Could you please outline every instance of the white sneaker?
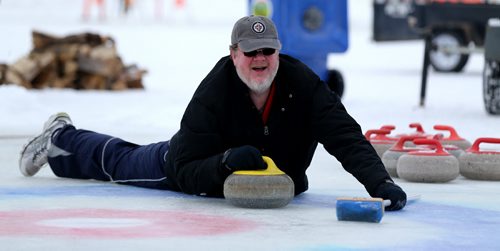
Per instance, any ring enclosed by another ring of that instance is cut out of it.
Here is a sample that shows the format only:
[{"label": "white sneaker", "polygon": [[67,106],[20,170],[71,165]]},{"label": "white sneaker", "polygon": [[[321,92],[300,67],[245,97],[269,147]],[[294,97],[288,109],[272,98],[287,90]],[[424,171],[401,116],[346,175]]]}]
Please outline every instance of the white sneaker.
[{"label": "white sneaker", "polygon": [[48,117],[50,118],[45,122],[42,133],[29,141],[23,148],[21,152],[19,163],[19,167],[21,172],[24,176],[32,176],[36,174],[48,161],[48,155],[51,150],[52,146],[52,142],[53,133],[66,125],[73,124],[68,114],[61,112]]}]

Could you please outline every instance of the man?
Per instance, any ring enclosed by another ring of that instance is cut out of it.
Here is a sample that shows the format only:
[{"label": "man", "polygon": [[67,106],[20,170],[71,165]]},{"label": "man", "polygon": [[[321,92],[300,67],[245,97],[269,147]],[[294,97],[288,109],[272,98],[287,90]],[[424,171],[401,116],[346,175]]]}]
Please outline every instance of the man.
[{"label": "man", "polygon": [[290,56],[279,54],[281,46],[276,29],[271,20],[258,16],[249,16],[238,20],[234,26],[231,38],[230,55],[222,58],[202,82],[194,94],[182,118],[180,130],[168,141],[143,146],[139,146],[113,137],[75,128],[67,114],[61,113],[52,116],[46,123],[42,134],[29,142],[22,152],[20,162],[21,172],[26,176],[32,176],[48,161],[56,176],[84,179],[95,179],[152,188],[175,190],[191,194],[211,196],[223,196],[223,183],[230,174],[237,170],[265,169],[266,165],[261,156],[268,156],[294,180],[296,195],[308,190],[308,181],[305,173],[310,164],[318,142],[342,163],[343,167],[362,183],[371,196],[392,200],[387,210],[399,210],[405,206],[406,196],[403,190],[392,181],[372,146],[363,136],[359,125],[346,111],[338,96],[329,90],[324,82],[306,66]]}]

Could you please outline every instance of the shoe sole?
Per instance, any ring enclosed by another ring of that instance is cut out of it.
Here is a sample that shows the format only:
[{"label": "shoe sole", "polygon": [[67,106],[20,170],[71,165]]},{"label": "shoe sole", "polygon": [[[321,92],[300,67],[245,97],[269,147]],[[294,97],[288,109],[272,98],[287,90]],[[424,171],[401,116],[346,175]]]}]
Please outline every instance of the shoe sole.
[{"label": "shoe sole", "polygon": [[[20,155],[19,162],[19,167],[20,171],[24,176],[28,177],[32,176],[37,173],[36,172],[32,174],[27,173],[26,170],[23,169],[21,164],[23,157],[24,154],[29,145],[31,144],[40,137],[41,137],[45,134],[44,133],[52,123],[56,120],[61,117],[64,117],[71,122],[72,122],[68,114],[64,112],[60,112],[50,116],[48,120],[45,122],[41,133],[37,136],[30,139],[28,143],[24,145]],[[43,164],[40,168],[40,170],[43,166]]]}]

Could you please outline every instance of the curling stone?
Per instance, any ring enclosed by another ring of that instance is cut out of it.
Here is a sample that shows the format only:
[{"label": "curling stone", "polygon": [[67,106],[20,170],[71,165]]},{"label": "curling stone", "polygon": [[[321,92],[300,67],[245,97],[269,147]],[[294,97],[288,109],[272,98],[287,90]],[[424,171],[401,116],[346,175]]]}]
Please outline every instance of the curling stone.
[{"label": "curling stone", "polygon": [[383,135],[377,136],[374,138],[383,137],[380,139],[392,141],[396,142],[399,138],[401,136],[388,136],[396,127],[393,125],[383,125],[378,129],[382,130],[386,130],[390,132],[386,135]]},{"label": "curling stone", "polygon": [[454,145],[462,149],[463,150],[467,150],[470,146],[471,148],[471,143],[467,140],[459,136],[455,129],[453,127],[445,125],[436,125],[433,127],[435,130],[442,131],[447,131],[451,134],[447,137],[444,137],[439,141],[443,144],[450,145]]},{"label": "curling stone", "polygon": [[490,151],[480,150],[479,146],[481,143],[500,144],[500,138],[478,138],[468,150],[459,158],[460,166],[460,174],[467,178],[477,180],[485,180],[500,181],[500,150]]},{"label": "curling stone", "polygon": [[[410,126],[408,127],[416,129],[415,130],[415,132],[408,134],[411,136],[418,136],[426,138],[431,138],[435,135],[430,134],[425,132],[421,124],[419,123],[412,123],[408,125]],[[409,142],[407,143],[412,143],[413,145],[413,142]]]},{"label": "curling stone", "polygon": [[[414,122],[416,123],[411,123],[410,122],[409,127],[415,129],[415,132],[411,132],[413,133],[399,135],[400,137],[403,136],[414,136],[420,138],[431,138],[434,136],[430,134],[429,134],[424,131],[423,126],[419,123]],[[410,141],[406,141],[405,146],[408,147],[415,147],[415,145],[412,140],[408,140]]]},{"label": "curling stone", "polygon": [[459,176],[459,164],[457,159],[449,153],[445,151],[439,141],[434,139],[415,139],[414,142],[417,145],[431,145],[433,149],[412,151],[405,155],[399,158],[397,166],[397,172],[399,177],[406,180],[416,182],[443,183],[453,180]]},{"label": "curling stone", "polygon": [[267,169],[263,170],[236,171],[228,177],[225,181],[223,190],[225,198],[234,206],[248,208],[277,208],[286,206],[294,197],[294,184],[291,178],[278,168],[270,157],[262,157],[267,164]]},{"label": "curling stone", "polygon": [[382,159],[383,154],[398,140],[396,139],[385,136],[391,132],[389,130],[377,129],[371,129],[373,130],[368,130],[365,134],[365,138],[370,142],[376,151],[378,156]]},{"label": "curling stone", "polygon": [[393,131],[396,127],[393,125],[383,125],[379,128],[381,129],[385,129],[391,131]]},{"label": "curling stone", "polygon": [[390,176],[394,177],[398,177],[397,170],[397,162],[400,157],[405,154],[411,151],[417,150],[417,147],[406,147],[407,142],[414,140],[416,138],[420,138],[423,136],[413,135],[411,136],[401,136],[396,143],[384,153],[382,157],[382,162]]},{"label": "curling stone", "polygon": [[457,146],[455,145],[442,145],[443,149],[452,155],[456,158],[458,159],[461,155],[465,153],[466,152]]},{"label": "curling stone", "polygon": [[[379,129],[383,130],[387,130],[391,133],[396,127],[393,125],[382,125]],[[399,138],[399,136],[392,137],[386,136],[384,137],[387,138],[391,140],[397,141]]]},{"label": "curling stone", "polygon": [[[438,140],[441,143],[444,150],[452,155],[458,159],[465,151],[458,147],[459,146],[448,144],[450,145],[447,145],[440,141],[444,138],[444,135],[440,133],[433,135],[432,139]],[[430,146],[431,148],[433,147],[431,146]]]},{"label": "curling stone", "polygon": [[[430,136],[424,130],[422,125],[420,123],[414,122],[416,123],[411,123],[410,122],[409,127],[415,129],[415,132],[408,133],[404,134],[400,134],[396,135],[398,138],[404,136],[426,136],[424,137]],[[391,125],[387,126],[382,126],[381,129],[388,129],[392,127]],[[395,127],[394,128],[395,130]]]},{"label": "curling stone", "polygon": [[411,128],[413,128],[417,131],[412,134],[422,136],[428,136],[428,135],[423,129],[422,125],[419,123],[413,123],[409,124],[410,129]]}]

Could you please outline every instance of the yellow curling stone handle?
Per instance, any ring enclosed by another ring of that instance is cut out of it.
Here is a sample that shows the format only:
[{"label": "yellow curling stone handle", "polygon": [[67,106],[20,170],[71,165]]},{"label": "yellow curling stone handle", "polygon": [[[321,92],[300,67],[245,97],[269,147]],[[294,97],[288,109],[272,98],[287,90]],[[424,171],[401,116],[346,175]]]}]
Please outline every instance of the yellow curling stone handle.
[{"label": "yellow curling stone handle", "polygon": [[278,168],[271,158],[267,157],[268,156],[263,156],[263,160],[267,163],[267,169],[261,170],[244,170],[236,171],[232,174],[245,175],[281,175],[286,174]]}]

